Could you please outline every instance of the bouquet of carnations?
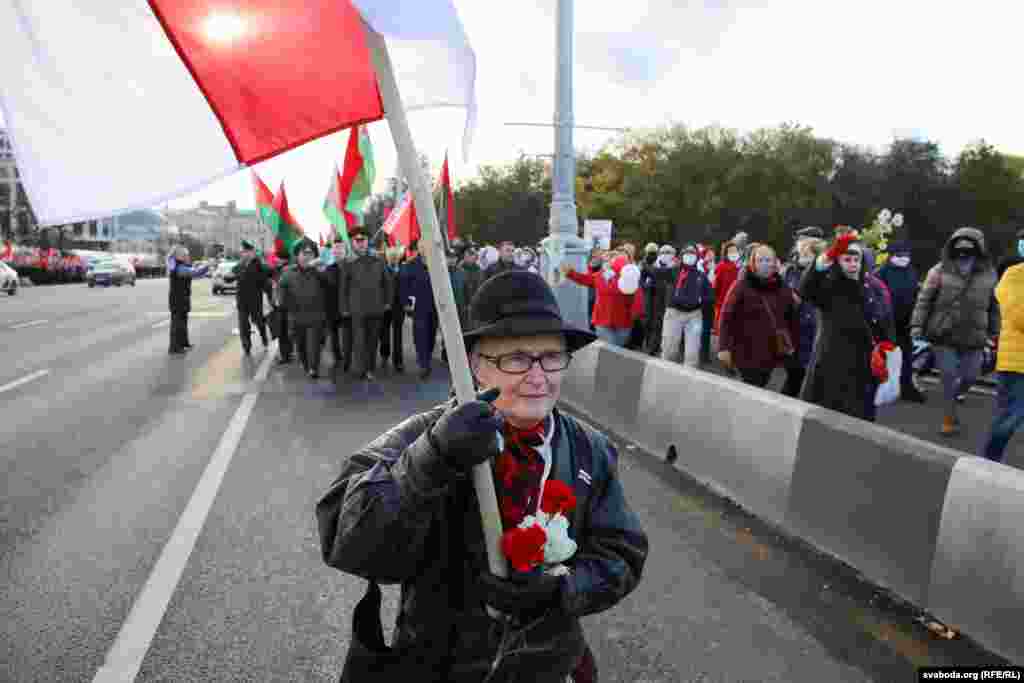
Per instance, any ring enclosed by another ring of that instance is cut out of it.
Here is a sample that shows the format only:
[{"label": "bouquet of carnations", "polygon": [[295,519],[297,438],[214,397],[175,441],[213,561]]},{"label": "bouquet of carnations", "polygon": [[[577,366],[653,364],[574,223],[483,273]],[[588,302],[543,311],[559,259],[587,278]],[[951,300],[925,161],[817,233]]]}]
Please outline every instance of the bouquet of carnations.
[{"label": "bouquet of carnations", "polygon": [[[555,576],[568,574],[568,568],[563,564],[576,553],[577,545],[568,535],[569,521],[566,515],[574,510],[577,502],[571,487],[558,480],[550,479],[544,484],[539,508],[535,515],[526,515],[517,526],[504,531],[501,541],[502,550],[515,572],[541,572]],[[548,646],[531,647],[527,642],[527,634],[546,617],[540,616],[527,624],[515,624],[508,617],[501,620],[501,633],[497,650],[484,683],[491,681],[504,661],[510,657],[531,653],[542,653],[550,651]]]},{"label": "bouquet of carnations", "polygon": [[528,572],[538,569],[553,575],[561,575],[569,572],[563,563],[575,554],[578,545],[568,536],[569,521],[566,515],[575,509],[576,499],[571,487],[558,480],[551,479],[545,483],[538,511],[535,515],[528,515],[515,527],[506,531],[502,537],[501,546],[513,569],[520,572]]}]

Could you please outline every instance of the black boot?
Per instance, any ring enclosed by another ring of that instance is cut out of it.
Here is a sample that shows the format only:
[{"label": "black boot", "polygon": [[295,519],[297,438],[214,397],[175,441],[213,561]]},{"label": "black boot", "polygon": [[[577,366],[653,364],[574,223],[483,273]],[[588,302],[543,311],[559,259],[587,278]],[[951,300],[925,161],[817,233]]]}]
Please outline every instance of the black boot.
[{"label": "black boot", "polygon": [[916,386],[910,385],[906,385],[901,387],[900,398],[905,401],[923,404],[927,402],[927,398],[925,394],[919,390]]}]

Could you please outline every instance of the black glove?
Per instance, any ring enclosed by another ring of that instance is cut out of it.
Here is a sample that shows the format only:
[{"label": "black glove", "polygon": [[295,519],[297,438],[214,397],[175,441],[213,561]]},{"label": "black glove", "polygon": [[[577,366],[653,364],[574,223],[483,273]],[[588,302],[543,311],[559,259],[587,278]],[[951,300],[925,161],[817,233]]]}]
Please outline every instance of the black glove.
[{"label": "black glove", "polygon": [[534,614],[557,605],[560,601],[562,586],[562,576],[513,574],[511,578],[503,578],[496,576],[487,570],[478,575],[477,583],[483,602],[503,613],[515,616]]},{"label": "black glove", "polygon": [[454,406],[446,411],[437,421],[429,431],[428,438],[437,452],[448,466],[459,471],[466,471],[475,466],[488,460],[498,452],[498,433],[502,430],[503,424],[501,416],[496,412],[492,404],[500,393],[500,389],[492,388],[479,394],[476,400]]}]

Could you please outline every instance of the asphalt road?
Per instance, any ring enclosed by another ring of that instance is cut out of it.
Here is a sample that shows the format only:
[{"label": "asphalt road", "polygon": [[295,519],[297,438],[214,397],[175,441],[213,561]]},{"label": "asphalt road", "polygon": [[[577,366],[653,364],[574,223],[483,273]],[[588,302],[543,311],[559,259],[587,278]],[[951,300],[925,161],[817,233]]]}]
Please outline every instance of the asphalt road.
[{"label": "asphalt road", "polygon": [[[243,358],[234,328],[233,298],[209,296],[209,279],[195,282],[190,337],[196,348],[184,357],[167,355],[166,280],[143,280],[134,288],[91,290],[81,286],[31,288],[0,300],[0,450],[4,495],[0,501],[0,681],[322,681],[337,680],[354,605],[363,591],[363,581],[328,569],[320,558],[312,507],[350,453],[400,419],[444,399],[449,387],[443,372],[422,384],[412,375],[381,374],[376,385],[350,379],[310,382],[295,365],[277,368],[257,343],[252,358]],[[919,614],[860,583],[854,573],[814,553],[703,491],[674,468],[621,443],[623,482],[651,537],[652,553],[638,591],[610,611],[584,620],[605,681],[912,681],[915,665],[1000,662],[965,639],[935,640],[916,620]],[[388,588],[385,624],[393,622],[395,590]],[[406,367],[414,367],[411,349],[406,349]]]}]

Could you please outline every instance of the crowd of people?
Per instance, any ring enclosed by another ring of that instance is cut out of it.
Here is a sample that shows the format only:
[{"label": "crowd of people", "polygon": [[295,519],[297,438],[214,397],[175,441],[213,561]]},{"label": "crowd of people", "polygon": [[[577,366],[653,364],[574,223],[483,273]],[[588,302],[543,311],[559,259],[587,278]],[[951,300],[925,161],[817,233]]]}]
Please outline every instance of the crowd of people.
[{"label": "crowd of people", "polygon": [[941,373],[943,417],[939,432],[952,438],[963,430],[957,408],[983,372],[997,369],[1000,385],[994,424],[981,454],[1000,461],[1009,437],[1024,420],[1024,336],[1006,316],[1017,316],[1017,288],[1024,286],[1024,274],[1013,269],[1024,259],[1024,231],[1018,234],[1017,256],[997,265],[982,231],[968,226],[955,230],[945,243],[940,261],[921,274],[913,263],[911,245],[905,241],[892,241],[882,254],[861,241],[855,229],[838,225],[832,235],[810,225],[795,232],[790,252],[783,258],[770,246],[741,233],[720,246],[721,262],[712,246],[692,243],[681,246],[647,244],[638,259],[635,246],[626,242],[611,250],[594,249],[586,273],[563,267],[567,279],[591,289],[591,327],[603,341],[699,369],[711,369],[714,357],[726,372],[754,386],[766,387],[776,370],[786,373],[781,393],[869,421],[877,419],[879,384],[889,379],[889,351],[901,349],[899,396],[903,401],[926,402],[914,375],[933,366]]},{"label": "crowd of people", "polygon": [[[755,386],[766,387],[777,370],[785,373],[781,393],[872,422],[877,418],[879,385],[888,379],[890,350],[900,348],[899,399],[925,403],[914,374],[933,367],[941,373],[943,419],[938,431],[950,438],[963,432],[958,407],[983,372],[998,369],[1001,385],[993,435],[981,452],[998,461],[1010,436],[1024,419],[1024,352],[1014,327],[996,352],[1002,321],[1000,300],[1011,300],[1024,278],[1011,269],[1024,259],[1024,231],[1020,231],[1019,256],[997,266],[981,230],[965,226],[952,232],[939,261],[921,276],[907,241],[893,241],[881,255],[864,243],[852,228],[839,225],[831,236],[815,226],[797,230],[786,258],[742,232],[716,249],[702,244],[647,244],[639,256],[634,244],[624,243],[611,250],[593,249],[584,273],[562,265],[567,281],[589,288],[591,330],[603,341],[699,369],[712,369],[716,359],[725,372]],[[410,319],[419,377],[430,377],[440,327],[428,271],[417,245],[391,247],[357,229],[350,235],[351,249],[340,240],[322,249],[304,238],[271,269],[261,262],[252,244],[244,243],[237,270],[239,326],[244,353],[250,353],[254,328],[266,346],[271,336],[280,338],[278,364],[298,361],[311,379],[320,378],[321,349],[329,345],[334,361],[331,372],[373,381],[380,366],[404,372],[403,341],[406,318]],[[509,242],[477,247],[457,240],[446,253],[457,312],[464,329],[469,325],[469,304],[483,282],[505,271],[539,272],[538,252]],[[172,257],[167,263],[180,312],[189,274]],[[187,351],[187,310],[184,321],[172,325],[171,353]]]},{"label": "crowd of people", "polygon": [[[272,337],[279,340],[278,364],[285,365],[297,360],[312,380],[321,377],[321,349],[329,348],[333,357],[332,375],[349,374],[359,379],[374,380],[377,369],[389,365],[399,374],[405,371],[403,348],[405,321],[410,319],[419,377],[426,380],[433,372],[433,358],[438,341],[439,322],[427,267],[416,243],[407,247],[389,246],[381,236],[371,246],[369,234],[357,227],[349,236],[351,248],[341,239],[322,248],[307,238],[295,243],[290,254],[280,253],[273,268],[262,261],[253,243],[241,242],[241,258],[235,267],[238,326],[244,354],[251,354],[253,334],[258,333],[265,348]],[[456,239],[445,254],[459,318],[464,327],[468,324],[469,303],[484,280],[513,269],[537,273],[537,251],[508,241],[480,248]],[[187,314],[190,307],[191,278],[203,274],[192,267],[186,249],[175,249],[166,264],[171,282],[172,335],[169,352],[174,354],[187,352]]]}]

